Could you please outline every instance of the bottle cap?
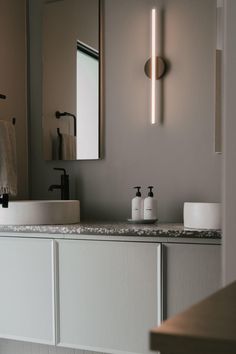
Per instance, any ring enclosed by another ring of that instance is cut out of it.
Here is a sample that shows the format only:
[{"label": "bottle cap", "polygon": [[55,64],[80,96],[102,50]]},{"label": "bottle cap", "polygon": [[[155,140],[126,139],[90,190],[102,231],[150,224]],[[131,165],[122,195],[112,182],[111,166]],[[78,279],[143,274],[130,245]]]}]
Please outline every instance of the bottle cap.
[{"label": "bottle cap", "polygon": [[136,189],[137,189],[136,196],[141,197],[141,192],[140,191],[141,187],[139,186],[133,188]]},{"label": "bottle cap", "polygon": [[149,191],[148,195],[149,197],[153,197],[154,195],[152,191],[152,189],[155,187],[152,186],[150,186],[148,187],[150,191]]}]

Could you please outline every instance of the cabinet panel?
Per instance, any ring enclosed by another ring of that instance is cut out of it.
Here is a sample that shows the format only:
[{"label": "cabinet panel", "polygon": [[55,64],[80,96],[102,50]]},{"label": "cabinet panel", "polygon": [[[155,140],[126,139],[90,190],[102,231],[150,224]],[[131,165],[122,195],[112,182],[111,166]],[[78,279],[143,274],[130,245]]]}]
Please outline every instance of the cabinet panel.
[{"label": "cabinet panel", "polygon": [[167,318],[180,312],[203,299],[219,289],[221,284],[221,246],[217,245],[208,245],[176,244],[164,244],[163,249],[164,293],[165,317]]},{"label": "cabinet panel", "polygon": [[0,282],[1,286],[0,293],[0,337],[3,338],[15,339],[40,343],[55,344],[54,331],[54,313],[53,258],[53,241],[49,240],[43,240],[12,238],[0,238]]},{"label": "cabinet panel", "polygon": [[148,333],[151,328],[159,323],[160,310],[160,245],[152,244],[143,244],[124,242],[108,242],[59,240],[59,287],[60,297],[59,301],[60,325],[60,345],[75,348],[114,353],[148,353]]}]

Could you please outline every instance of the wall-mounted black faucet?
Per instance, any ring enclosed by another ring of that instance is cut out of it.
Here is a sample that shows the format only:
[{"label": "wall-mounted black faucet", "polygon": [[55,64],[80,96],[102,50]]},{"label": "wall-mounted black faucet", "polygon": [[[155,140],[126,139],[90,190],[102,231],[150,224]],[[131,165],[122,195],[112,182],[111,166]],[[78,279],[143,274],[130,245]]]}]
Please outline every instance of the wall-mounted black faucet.
[{"label": "wall-mounted black faucet", "polygon": [[61,184],[59,185],[50,185],[48,190],[51,191],[52,191],[55,189],[60,189],[61,191],[61,200],[69,200],[69,176],[64,168],[54,168],[54,170],[61,171],[64,173],[62,174],[61,175]]}]

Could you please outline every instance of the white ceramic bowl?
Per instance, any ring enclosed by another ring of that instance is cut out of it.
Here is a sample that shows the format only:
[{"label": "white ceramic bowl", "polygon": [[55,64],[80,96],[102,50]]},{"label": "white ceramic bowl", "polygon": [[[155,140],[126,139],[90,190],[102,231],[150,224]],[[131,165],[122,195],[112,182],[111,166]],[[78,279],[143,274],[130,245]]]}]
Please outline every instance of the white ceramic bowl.
[{"label": "white ceramic bowl", "polygon": [[184,227],[188,228],[197,229],[221,229],[221,203],[206,203],[188,202],[184,202]]},{"label": "white ceramic bowl", "polygon": [[67,224],[78,223],[80,220],[80,202],[77,200],[30,200],[28,201],[10,201],[8,208],[2,208],[0,205],[0,225],[42,225],[63,224]]}]

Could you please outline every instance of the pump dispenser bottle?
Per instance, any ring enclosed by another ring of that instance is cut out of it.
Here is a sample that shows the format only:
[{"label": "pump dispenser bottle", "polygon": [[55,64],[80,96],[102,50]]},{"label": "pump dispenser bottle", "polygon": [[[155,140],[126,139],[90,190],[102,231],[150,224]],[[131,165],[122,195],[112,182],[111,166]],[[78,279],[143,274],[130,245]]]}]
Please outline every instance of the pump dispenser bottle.
[{"label": "pump dispenser bottle", "polygon": [[157,219],[157,201],[154,197],[152,190],[153,190],[153,186],[148,186],[149,190],[148,197],[147,196],[144,200],[144,219],[147,220],[153,220]]},{"label": "pump dispenser bottle", "polygon": [[143,198],[142,200],[140,189],[142,188],[139,186],[133,188],[136,189],[137,189],[136,196],[136,197],[132,199],[132,220],[136,220],[137,221],[143,219]]}]

